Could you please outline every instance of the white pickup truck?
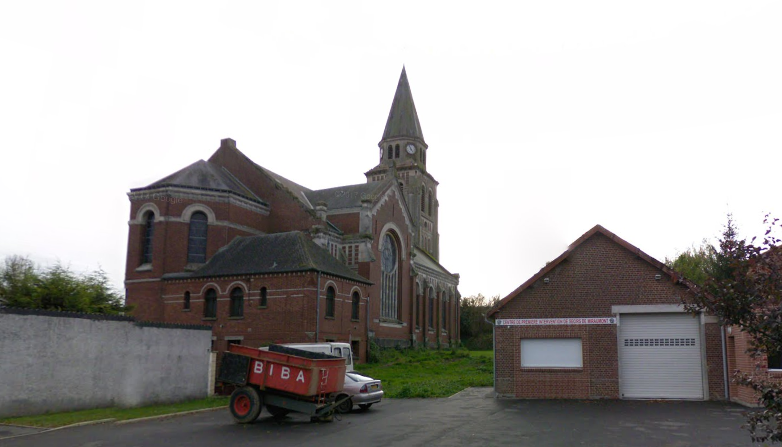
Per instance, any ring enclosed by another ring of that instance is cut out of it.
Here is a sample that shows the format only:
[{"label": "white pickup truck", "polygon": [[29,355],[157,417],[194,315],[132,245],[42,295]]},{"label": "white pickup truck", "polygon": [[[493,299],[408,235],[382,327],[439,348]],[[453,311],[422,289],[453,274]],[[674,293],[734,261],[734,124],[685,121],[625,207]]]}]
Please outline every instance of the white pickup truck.
[{"label": "white pickup truck", "polygon": [[339,342],[322,342],[318,343],[292,343],[282,344],[286,346],[307,351],[322,353],[345,358],[346,360],[346,371],[350,372],[354,370],[353,354],[349,343]]}]

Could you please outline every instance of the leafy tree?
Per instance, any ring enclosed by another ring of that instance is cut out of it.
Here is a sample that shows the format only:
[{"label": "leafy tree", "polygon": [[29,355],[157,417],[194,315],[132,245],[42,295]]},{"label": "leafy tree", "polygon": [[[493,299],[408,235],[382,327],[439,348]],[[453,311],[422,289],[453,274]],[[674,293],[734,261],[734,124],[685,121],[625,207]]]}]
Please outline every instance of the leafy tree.
[{"label": "leafy tree", "polygon": [[5,304],[10,306],[27,308],[34,307],[34,300],[33,296],[39,281],[39,276],[33,262],[27,258],[15,255],[5,258],[5,267],[0,269],[0,304]]},{"label": "leafy tree", "polygon": [[81,275],[73,273],[70,269],[58,263],[46,269],[40,270],[30,259],[20,256],[11,256],[6,258],[4,267],[0,267],[0,304],[11,307],[95,313],[112,314],[120,314],[129,310],[125,305],[122,295],[112,288],[104,271],[100,270]]},{"label": "leafy tree", "polygon": [[694,245],[683,252],[678,254],[675,259],[671,260],[666,257],[665,264],[691,281],[700,286],[704,285],[707,280],[711,275],[716,261],[717,251],[705,238],[698,247]]},{"label": "leafy tree", "polygon": [[[772,234],[780,227],[779,220],[766,216],[764,223],[769,227],[760,241],[756,237],[748,241],[739,237],[731,215],[719,242],[719,249],[715,251],[709,277],[697,292],[693,302],[686,306],[690,312],[706,311],[719,317],[723,324],[737,326],[752,339],[748,353],[752,356],[761,358],[766,355],[778,355],[782,346],[782,252],[779,246],[780,240]],[[737,371],[733,378],[734,382],[751,388],[759,393],[759,402],[765,409],[748,414],[747,425],[753,441],[758,442],[770,441],[777,442],[782,441],[782,390],[779,383],[769,381],[762,368],[756,367],[754,371]]]},{"label": "leafy tree", "polygon": [[489,299],[480,294],[476,296],[462,297],[460,305],[460,334],[462,343],[469,349],[474,350],[488,350],[493,348],[492,329],[491,324],[485,321],[485,315],[500,299],[498,295]]}]

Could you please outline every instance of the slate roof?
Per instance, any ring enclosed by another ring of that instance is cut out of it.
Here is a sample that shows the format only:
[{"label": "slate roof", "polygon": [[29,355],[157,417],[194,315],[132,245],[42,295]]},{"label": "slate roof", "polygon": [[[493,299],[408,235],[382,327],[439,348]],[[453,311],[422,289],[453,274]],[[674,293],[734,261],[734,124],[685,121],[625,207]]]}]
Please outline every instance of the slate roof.
[{"label": "slate roof", "polygon": [[431,256],[426,252],[417,247],[413,247],[415,255],[413,259],[415,266],[420,267],[424,267],[441,275],[451,280],[455,280],[455,276],[451,273]]},{"label": "slate roof", "polygon": [[566,251],[549,263],[510,294],[498,302],[496,306],[487,313],[487,317],[491,317],[511,300],[567,259],[570,253],[591,237],[598,233],[602,234],[611,240],[661,271],[670,277],[674,283],[681,284],[691,289],[698,288],[695,284],[688,280],[678,273],[659,261],[600,225],[596,225],[570,245]]},{"label": "slate roof", "polygon": [[187,276],[191,278],[277,273],[316,271],[366,284],[373,284],[355,272],[332,256],[329,252],[319,246],[301,232],[289,232],[255,236],[239,237],[218,251],[203,267]]},{"label": "slate roof", "polygon": [[398,137],[409,137],[418,139],[423,142],[424,138],[413,99],[405,68],[403,67],[384,131],[382,140]]},{"label": "slate roof", "polygon": [[429,254],[417,247],[414,247],[414,251],[416,255],[413,262],[417,265],[425,267],[438,272],[444,275],[453,276],[453,274],[446,269],[433,258]]},{"label": "slate roof", "polygon": [[361,207],[361,200],[370,200],[373,204],[388,187],[393,180],[389,178],[384,181],[337,187],[308,192],[306,196],[313,206],[322,201],[326,203],[329,211],[340,209],[347,209]]},{"label": "slate roof", "polygon": [[234,193],[248,200],[262,204],[267,205],[267,203],[257,196],[236,179],[226,170],[205,160],[200,160],[176,172],[145,187],[132,189],[132,192],[155,189],[164,187],[173,186],[184,188]]},{"label": "slate roof", "polygon": [[[256,167],[264,172],[277,182],[282,185],[294,194],[297,199],[303,202],[306,202],[306,196],[311,190],[265,168],[253,162]],[[314,207],[314,203],[304,204],[312,208]]]}]

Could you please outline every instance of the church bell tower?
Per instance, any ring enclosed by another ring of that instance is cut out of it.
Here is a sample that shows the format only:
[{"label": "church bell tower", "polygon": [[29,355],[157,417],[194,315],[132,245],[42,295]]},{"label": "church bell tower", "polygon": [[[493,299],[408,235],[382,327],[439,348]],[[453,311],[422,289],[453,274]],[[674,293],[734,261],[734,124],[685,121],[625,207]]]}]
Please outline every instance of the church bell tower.
[{"label": "church bell tower", "polygon": [[365,173],[368,182],[378,182],[393,178],[399,185],[409,209],[414,218],[416,230],[415,245],[430,254],[437,261],[439,257],[438,208],[436,190],[438,183],[427,171],[427,156],[428,146],[424,139],[405,68],[403,66],[382,138],[378,144],[379,150],[379,165]]}]

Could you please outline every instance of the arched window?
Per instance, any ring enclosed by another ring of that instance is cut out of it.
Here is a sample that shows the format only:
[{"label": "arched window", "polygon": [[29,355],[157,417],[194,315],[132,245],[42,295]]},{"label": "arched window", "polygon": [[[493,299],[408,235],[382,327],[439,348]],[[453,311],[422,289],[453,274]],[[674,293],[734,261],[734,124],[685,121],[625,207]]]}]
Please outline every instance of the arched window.
[{"label": "arched window", "polygon": [[142,241],[142,255],[141,264],[147,264],[152,262],[152,246],[154,230],[154,221],[155,217],[154,213],[150,211],[145,214],[145,218],[144,231]]},{"label": "arched window", "polygon": [[208,223],[206,214],[199,211],[192,214],[190,221],[188,245],[188,263],[206,263],[206,248]]},{"label": "arched window", "polygon": [[447,307],[446,298],[446,294],[444,291],[441,296],[441,306],[442,308],[440,314],[440,326],[444,331],[446,328],[446,321],[447,321],[446,317]]},{"label": "arched window", "polygon": [[432,205],[433,199],[431,190],[429,190],[428,197],[428,215],[432,216],[432,209],[433,211]]},{"label": "arched window", "polygon": [[360,308],[360,296],[358,292],[357,291],[352,294],[352,296],[351,319],[355,320],[359,320],[360,316],[359,312]]},{"label": "arched window", "polygon": [[267,307],[267,297],[268,293],[266,287],[262,287],[260,291],[260,299],[259,306],[262,307]]},{"label": "arched window", "polygon": [[326,302],[326,317],[333,318],[335,313],[335,289],[332,287],[328,287],[327,291]]},{"label": "arched window", "polygon": [[191,295],[189,291],[186,291],[184,295],[183,308],[185,310],[190,310],[190,307]]},{"label": "arched window", "polygon": [[426,189],[424,185],[422,185],[421,190],[421,212],[424,212],[426,208],[425,207]]},{"label": "arched window", "polygon": [[446,298],[446,303],[445,312],[446,320],[445,325],[446,331],[450,332],[453,328],[453,303],[452,296],[450,293]]},{"label": "arched window", "polygon": [[387,233],[383,238],[381,270],[381,317],[395,320],[398,319],[398,260],[398,249],[396,239]]},{"label": "arched window", "polygon": [[388,149],[387,159],[392,159],[393,157],[393,148],[391,144],[390,146],[389,144]]},{"label": "arched window", "polygon": [[209,288],[205,294],[204,307],[204,318],[216,318],[217,303],[217,299],[216,290]]},{"label": "arched window", "polygon": [[426,151],[424,150],[420,151],[422,152],[422,161],[425,166],[426,163]]},{"label": "arched window", "polygon": [[435,295],[434,290],[430,288],[429,292],[428,305],[428,328],[433,330],[434,322],[434,314],[435,306],[434,308]]},{"label": "arched window", "polygon": [[394,154],[394,158],[399,158],[400,156],[400,145],[398,144],[396,144]]},{"label": "arched window", "polygon": [[420,284],[418,282],[416,285],[415,312],[416,312],[416,328],[420,328],[423,322],[423,310],[421,306],[422,298],[423,298]]},{"label": "arched window", "polygon": [[243,289],[240,287],[236,287],[231,291],[230,298],[230,317],[243,317],[244,302],[243,295]]}]

